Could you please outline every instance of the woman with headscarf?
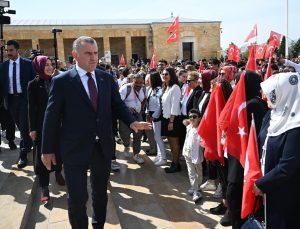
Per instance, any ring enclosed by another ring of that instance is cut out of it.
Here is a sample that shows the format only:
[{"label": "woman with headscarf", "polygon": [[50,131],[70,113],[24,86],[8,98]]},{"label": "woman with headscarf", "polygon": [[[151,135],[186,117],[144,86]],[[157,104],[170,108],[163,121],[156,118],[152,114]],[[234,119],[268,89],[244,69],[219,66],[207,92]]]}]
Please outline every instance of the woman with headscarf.
[{"label": "woman with headscarf", "polygon": [[[53,73],[54,69],[51,62],[50,58],[46,56],[38,56],[34,58],[33,63],[33,67],[37,74],[35,79],[28,83],[28,112],[29,118],[30,136],[34,143],[35,142],[34,164],[35,172],[39,177],[39,184],[42,189],[42,194],[41,201],[43,202],[48,201],[50,197],[49,192],[49,172],[43,164],[41,160],[41,143],[42,135],[41,137],[42,130],[45,111],[47,105],[48,99],[48,93],[51,77]],[[66,185],[61,173],[62,168],[61,163],[58,159],[57,164],[55,170],[55,174],[56,180],[59,185]]]},{"label": "woman with headscarf", "polygon": [[264,176],[256,181],[254,187],[254,191],[256,195],[261,195],[265,194],[266,222],[266,229],[289,229],[300,228],[300,213],[299,209],[300,203],[300,155],[299,151],[300,147],[300,83],[299,84],[300,77],[299,73],[294,73],[290,72],[277,74],[270,77],[261,84],[262,89],[268,100],[268,104],[271,110],[269,125],[264,141],[261,141],[263,150],[262,159],[262,167]]},{"label": "woman with headscarf", "polygon": [[[231,216],[232,229],[239,229],[245,221],[241,217],[242,196],[243,192],[244,170],[242,166],[238,160],[229,154],[228,155],[228,183],[226,197],[228,205],[229,212]],[[268,109],[266,102],[261,99],[260,84],[262,82],[261,78],[257,73],[250,71],[246,71],[245,76],[245,85],[246,103],[248,126],[248,130],[250,130],[250,125],[252,118],[253,113],[255,121],[255,126],[258,134],[259,133],[263,118]]]}]

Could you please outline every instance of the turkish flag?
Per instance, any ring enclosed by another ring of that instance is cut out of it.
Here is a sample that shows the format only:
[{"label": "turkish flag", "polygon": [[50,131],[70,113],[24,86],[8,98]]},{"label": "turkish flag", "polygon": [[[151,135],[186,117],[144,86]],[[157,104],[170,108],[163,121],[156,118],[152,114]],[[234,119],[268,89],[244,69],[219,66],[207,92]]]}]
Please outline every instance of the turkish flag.
[{"label": "turkish flag", "polygon": [[270,55],[267,69],[266,73],[264,77],[264,80],[268,79],[272,74],[272,70],[271,65],[272,65],[271,61],[272,59],[272,55]]},{"label": "turkish flag", "polygon": [[174,31],[175,29],[175,31],[179,31],[179,16],[177,16],[171,25],[168,29],[167,32],[170,33]]},{"label": "turkish flag", "polygon": [[157,60],[156,55],[156,49],[154,48],[153,54],[150,64],[149,68],[150,66],[150,69],[155,69],[156,67]]},{"label": "turkish flag", "polygon": [[252,46],[248,46],[249,53],[248,57],[248,61],[246,66],[246,70],[252,71],[256,71],[257,69],[255,55],[255,45],[250,45]]},{"label": "turkish flag", "polygon": [[257,45],[256,48],[255,59],[264,59],[264,55],[266,50],[266,45],[264,44],[259,44],[261,45]]},{"label": "turkish flag", "polygon": [[240,161],[241,164],[244,168],[246,150],[248,141],[248,131],[247,112],[246,105],[245,82],[244,76],[246,71],[243,72],[238,83],[235,87],[233,91],[221,113],[218,123],[220,130],[226,134],[225,147],[228,153]]},{"label": "turkish flag", "polygon": [[234,60],[235,49],[235,45],[234,44],[230,44],[228,48],[228,60]]},{"label": "turkish flag", "polygon": [[265,55],[265,59],[268,59],[271,55],[272,57],[273,52],[274,52],[276,47],[275,42],[276,42],[275,40],[271,40],[270,42],[269,40],[268,46],[267,44]]},{"label": "turkish flag", "polygon": [[120,62],[121,65],[125,66],[126,64],[125,59],[123,54],[122,54]]},{"label": "turkish flag", "polygon": [[269,42],[273,40],[274,40],[274,43],[275,47],[280,47],[281,35],[282,37],[282,35],[276,32],[272,31],[270,33]]},{"label": "turkish flag", "polygon": [[247,215],[251,214],[255,203],[255,195],[253,192],[253,187],[256,180],[262,177],[262,174],[259,161],[259,157],[257,140],[257,136],[255,126],[254,119],[252,119],[250,131],[249,136],[248,146],[247,146],[245,162],[244,171],[244,181],[243,192],[242,203],[241,218],[245,218],[248,216]]},{"label": "turkish flag", "polygon": [[217,83],[214,87],[212,91],[210,99],[203,117],[199,125],[198,129],[198,133],[202,139],[205,150],[204,155],[205,159],[210,160],[218,160],[222,164],[224,164],[224,154],[223,147],[221,144],[221,131],[217,124],[219,119],[220,114],[226,103],[220,83]]},{"label": "turkish flag", "polygon": [[177,42],[179,39],[179,31],[177,30],[173,32],[169,37],[166,42],[169,44],[170,43]]},{"label": "turkish flag", "polygon": [[257,24],[255,24],[249,34],[246,38],[244,42],[248,42],[251,38],[257,37]]},{"label": "turkish flag", "polygon": [[235,45],[234,59],[233,59],[237,64],[240,60],[240,48],[237,48],[239,47]]}]

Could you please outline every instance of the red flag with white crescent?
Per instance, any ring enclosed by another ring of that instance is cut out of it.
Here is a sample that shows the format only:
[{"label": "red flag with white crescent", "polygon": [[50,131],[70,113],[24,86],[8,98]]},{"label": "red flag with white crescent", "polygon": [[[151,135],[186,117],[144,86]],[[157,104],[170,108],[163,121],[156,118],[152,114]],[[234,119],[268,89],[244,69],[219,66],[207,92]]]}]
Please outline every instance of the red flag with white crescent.
[{"label": "red flag with white crescent", "polygon": [[123,54],[122,54],[120,62],[121,65],[125,66],[126,64],[125,59]]},{"label": "red flag with white crescent", "polygon": [[234,44],[230,44],[228,48],[228,60],[234,60],[235,50],[235,45]]},{"label": "red flag with white crescent", "polygon": [[255,24],[250,32],[246,38],[244,42],[247,42],[251,39],[255,37],[257,37],[257,24]]},{"label": "red flag with white crescent", "polygon": [[264,80],[268,79],[272,74],[272,67],[271,69],[272,62],[271,64],[272,60],[272,54],[271,56],[270,54],[269,59],[268,65],[266,73],[264,77]]},{"label": "red flag with white crescent", "polygon": [[206,160],[218,160],[222,164],[224,164],[224,154],[223,147],[221,144],[221,131],[217,124],[219,119],[220,114],[226,103],[220,83],[216,84],[212,91],[210,99],[203,117],[199,125],[198,129],[198,133],[201,137],[205,148],[204,156]]},{"label": "red flag with white crescent", "polygon": [[150,64],[149,68],[150,66],[150,69],[155,69],[156,67],[157,60],[156,57],[156,49],[154,48],[153,54]]},{"label": "red flag with white crescent", "polygon": [[246,104],[245,81],[244,77],[245,73],[245,70],[241,75],[240,79],[238,83],[235,87],[233,91],[221,113],[218,124],[220,128],[226,135],[226,140],[225,144],[227,152],[238,160],[244,168],[246,150],[248,141],[248,130],[247,113]]},{"label": "red flag with white crescent", "polygon": [[179,16],[177,16],[171,25],[168,29],[167,32],[170,33],[174,31],[174,30],[179,31]]},{"label": "red flag with white crescent", "polygon": [[256,48],[255,59],[264,59],[264,55],[266,50],[266,45],[264,44],[259,44],[261,45],[257,45]]},{"label": "red flag with white crescent", "polygon": [[273,52],[274,52],[276,47],[275,42],[276,42],[275,40],[271,40],[270,42],[269,40],[268,46],[267,44],[265,55],[265,59],[268,59],[271,55],[272,57]]},{"label": "red flag with white crescent", "polygon": [[166,42],[167,42],[167,44],[179,41],[179,31],[177,30],[173,32],[169,37]]},{"label": "red flag with white crescent", "polygon": [[248,61],[246,66],[246,70],[255,71],[257,70],[255,55],[255,45],[250,45],[252,46],[248,46],[249,53],[248,57]]},{"label": "red flag with white crescent", "polygon": [[240,48],[237,48],[239,47],[235,45],[234,55],[234,59],[233,59],[237,64],[240,60]]},{"label": "red flag with white crescent", "polygon": [[256,197],[254,193],[253,192],[253,187],[256,180],[262,177],[262,172],[260,167],[259,158],[257,139],[257,135],[255,127],[254,119],[252,119],[250,131],[249,135],[249,139],[247,148],[246,153],[244,169],[244,181],[243,192],[242,203],[241,218],[245,218],[248,216],[247,215],[251,214],[255,203],[255,199]]},{"label": "red flag with white crescent", "polygon": [[280,47],[280,43],[282,35],[276,32],[272,31],[270,33],[269,42],[273,40],[274,40],[274,43],[275,47]]}]

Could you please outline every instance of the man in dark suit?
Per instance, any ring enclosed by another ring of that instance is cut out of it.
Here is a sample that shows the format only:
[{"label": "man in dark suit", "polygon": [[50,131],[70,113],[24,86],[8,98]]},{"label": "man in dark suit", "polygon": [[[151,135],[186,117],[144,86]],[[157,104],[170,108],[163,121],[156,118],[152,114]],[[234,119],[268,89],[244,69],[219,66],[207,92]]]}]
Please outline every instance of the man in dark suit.
[{"label": "man in dark suit", "polygon": [[107,193],[107,185],[109,177],[114,143],[114,135],[112,129],[112,114],[115,115],[134,130],[151,128],[147,122],[136,122],[122,101],[119,94],[117,86],[113,78],[108,74],[96,68],[98,61],[98,49],[96,41],[92,38],[83,36],[74,41],[72,54],[76,61],[76,67],[53,78],[49,94],[48,105],[46,109],[43,129],[42,152],[42,160],[46,167],[50,170],[52,165],[56,165],[55,156],[55,152],[60,152],[63,161],[66,181],[68,192],[68,205],[69,221],[73,228],[88,229],[88,220],[86,212],[86,203],[88,198],[87,187],[87,170],[90,169],[90,179],[92,190],[93,214],[93,219],[92,223],[94,228],[103,228],[106,217]]},{"label": "man in dark suit", "polygon": [[28,119],[28,107],[27,90],[28,82],[35,78],[35,73],[32,66],[31,61],[20,57],[19,54],[19,45],[17,41],[13,40],[9,40],[7,43],[7,56],[9,59],[3,63],[1,73],[2,74],[1,81],[4,108],[8,110],[11,114],[13,118],[13,120],[17,125],[20,132],[21,137],[20,146],[20,155],[18,163],[18,168],[24,168],[27,164],[27,154],[30,150],[32,142],[29,136]]}]

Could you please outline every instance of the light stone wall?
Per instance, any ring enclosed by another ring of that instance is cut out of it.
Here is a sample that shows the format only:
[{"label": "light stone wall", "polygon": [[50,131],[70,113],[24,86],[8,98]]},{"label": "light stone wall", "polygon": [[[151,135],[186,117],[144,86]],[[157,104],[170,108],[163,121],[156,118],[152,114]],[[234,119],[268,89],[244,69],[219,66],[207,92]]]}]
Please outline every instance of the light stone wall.
[{"label": "light stone wall", "polygon": [[[180,38],[178,43],[166,44],[166,41],[170,34],[166,32],[171,23],[156,23],[141,25],[93,25],[77,26],[73,25],[67,26],[55,26],[55,28],[64,30],[57,34],[58,58],[66,62],[71,54],[72,42],[78,37],[84,35],[90,36],[96,39],[99,47],[99,57],[103,56],[105,51],[110,50],[112,54],[118,55],[119,59],[123,53],[128,64],[133,54],[138,53],[140,56],[150,58],[152,57],[153,49],[155,46],[157,54],[157,60],[164,58],[169,61],[173,60],[177,57],[182,59],[182,42],[193,42],[193,57],[196,62],[201,58],[206,58],[219,57],[220,53],[220,22],[200,23],[180,23]],[[44,49],[46,55],[54,55],[53,44],[53,33],[51,33],[53,26],[45,25],[41,26],[4,25],[4,40],[15,39],[20,41],[22,51],[21,54],[26,54],[28,49],[36,49],[38,44],[40,49]]]}]

